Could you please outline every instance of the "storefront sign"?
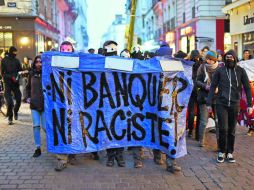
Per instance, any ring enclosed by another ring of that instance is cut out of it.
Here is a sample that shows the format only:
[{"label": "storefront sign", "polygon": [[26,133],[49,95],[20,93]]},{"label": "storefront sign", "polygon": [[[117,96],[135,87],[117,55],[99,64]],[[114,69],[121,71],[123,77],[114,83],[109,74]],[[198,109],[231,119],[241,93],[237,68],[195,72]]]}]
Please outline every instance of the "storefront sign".
[{"label": "storefront sign", "polygon": [[1,26],[0,24],[0,31],[2,29],[7,30],[11,30],[12,28],[12,26]]},{"label": "storefront sign", "polygon": [[11,8],[15,8],[16,6],[16,2],[9,2],[8,1],[7,6]]},{"label": "storefront sign", "polygon": [[254,22],[254,15],[253,17],[249,17],[248,15],[246,16],[244,16],[244,25],[253,24]]}]

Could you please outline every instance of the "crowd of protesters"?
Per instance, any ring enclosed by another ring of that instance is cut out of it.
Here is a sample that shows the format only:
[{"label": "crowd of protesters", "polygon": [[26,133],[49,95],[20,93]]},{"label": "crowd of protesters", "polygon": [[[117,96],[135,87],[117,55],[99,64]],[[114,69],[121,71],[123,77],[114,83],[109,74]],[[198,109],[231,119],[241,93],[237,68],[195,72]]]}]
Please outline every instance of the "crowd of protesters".
[{"label": "crowd of protesters", "polygon": [[[246,113],[252,114],[252,95],[248,77],[244,69],[237,65],[239,61],[234,51],[230,50],[224,54],[221,50],[213,51],[207,46],[199,50],[192,50],[189,55],[182,51],[179,51],[172,55],[172,50],[166,42],[162,42],[159,49],[155,52],[147,52],[142,53],[139,47],[135,47],[132,52],[126,49],[122,50],[119,55],[124,58],[130,58],[142,60],[150,59],[156,56],[162,56],[170,59],[187,60],[192,63],[192,78],[194,86],[190,98],[188,106],[188,115],[187,119],[188,137],[194,136],[199,142],[200,147],[205,146],[206,127],[208,123],[208,118],[213,118],[215,125],[215,130],[218,150],[217,161],[220,163],[226,159],[231,163],[235,162],[234,155],[235,130],[239,109],[239,103],[241,96],[242,88],[245,92],[248,106]],[[45,132],[45,125],[44,102],[41,77],[42,71],[42,64],[41,55],[36,56],[33,61],[25,56],[22,65],[16,57],[18,50],[12,46],[1,60],[1,73],[4,83],[4,94],[7,106],[7,114],[9,126],[13,124],[13,116],[16,121],[18,118],[18,112],[22,101],[30,104],[32,119],[34,136],[35,150],[33,157],[39,157],[41,154],[41,142],[40,131],[41,127]],[[111,148],[107,150],[107,160],[106,165],[110,167],[114,166],[115,160],[119,167],[125,167],[124,152],[124,148]],[[113,41],[106,41],[102,48],[98,48],[97,53],[106,56],[118,56],[118,44]],[[66,168],[68,164],[75,164],[75,155],[57,154],[56,156],[58,161],[55,170],[60,171]],[[142,147],[129,147],[133,154],[134,164],[135,168],[143,168]],[[166,169],[170,172],[181,171],[181,167],[177,165],[176,160],[169,157],[166,158]],[[69,42],[66,41],[61,44],[59,52],[74,52],[74,46]],[[155,164],[162,165],[162,151],[153,149]],[[248,60],[252,58],[249,50],[244,50],[243,55],[243,61]],[[92,153],[94,160],[100,160],[98,152]],[[87,53],[95,54],[96,50],[92,48]],[[248,135],[254,134],[252,126],[249,130]]]}]

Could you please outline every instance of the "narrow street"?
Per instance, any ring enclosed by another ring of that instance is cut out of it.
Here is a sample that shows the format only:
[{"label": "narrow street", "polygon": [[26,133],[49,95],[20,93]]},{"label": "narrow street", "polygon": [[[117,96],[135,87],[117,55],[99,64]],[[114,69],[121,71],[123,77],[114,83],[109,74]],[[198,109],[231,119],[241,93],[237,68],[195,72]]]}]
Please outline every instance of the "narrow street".
[{"label": "narrow street", "polygon": [[[68,190],[85,189],[122,189],[120,190],[131,189],[136,190],[143,189],[147,190],[151,189],[171,189],[178,190],[207,189],[235,189],[239,190],[242,189],[249,190],[254,189],[254,184],[253,180],[254,172],[254,142],[253,138],[245,135],[247,129],[242,127],[237,127],[235,152],[236,164],[231,164],[226,162],[222,164],[217,164],[215,150],[215,134],[208,133],[205,149],[198,147],[198,143],[193,139],[188,139],[188,155],[178,160],[183,170],[177,174],[166,173],[165,166],[158,166],[153,163],[152,152],[146,149],[144,155],[144,167],[141,169],[134,169],[132,156],[130,151],[125,151],[125,156],[127,163],[126,168],[119,168],[116,166],[110,169],[104,165],[106,160],[104,151],[100,152],[100,162],[92,160],[89,154],[85,155],[78,155],[76,164],[70,166],[62,172],[58,173],[54,171],[56,160],[53,154],[47,153],[44,146],[42,156],[36,159],[32,158],[34,150],[30,110],[27,104],[23,104],[20,111],[19,121],[15,121],[15,125],[7,126],[7,119],[0,115],[0,189],[64,189]],[[44,144],[45,146],[45,135],[42,131]]]}]

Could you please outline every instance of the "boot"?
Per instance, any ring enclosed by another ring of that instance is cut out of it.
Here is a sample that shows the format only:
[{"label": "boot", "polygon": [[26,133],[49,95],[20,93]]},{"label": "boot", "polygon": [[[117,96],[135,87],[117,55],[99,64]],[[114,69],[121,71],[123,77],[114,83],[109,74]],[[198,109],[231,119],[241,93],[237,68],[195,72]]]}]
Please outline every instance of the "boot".
[{"label": "boot", "polygon": [[181,171],[181,167],[178,165],[177,164],[175,160],[176,159],[167,158],[167,165],[166,169],[167,171],[172,173],[179,172]]}]

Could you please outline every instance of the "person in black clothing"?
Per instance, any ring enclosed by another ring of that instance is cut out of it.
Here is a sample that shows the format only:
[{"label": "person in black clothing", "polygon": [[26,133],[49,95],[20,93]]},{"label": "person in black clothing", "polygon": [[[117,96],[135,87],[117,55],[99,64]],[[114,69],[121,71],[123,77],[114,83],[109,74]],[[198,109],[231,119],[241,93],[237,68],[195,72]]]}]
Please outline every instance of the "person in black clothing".
[{"label": "person in black clothing", "polygon": [[[7,114],[9,122],[9,126],[13,124],[13,112],[14,110],[14,116],[16,121],[18,118],[18,113],[21,103],[21,92],[19,88],[19,72],[23,70],[19,61],[16,57],[17,53],[17,49],[16,48],[12,46],[9,50],[8,56],[5,57],[2,61],[1,70],[1,74],[4,80],[4,85],[5,91],[4,95],[7,103]],[[16,103],[13,110],[13,101],[12,94],[13,92],[16,102]]]},{"label": "person in black clothing", "polygon": [[[122,147],[120,148],[112,148],[106,149],[107,153],[107,161],[106,165],[109,167],[113,167],[114,166],[114,162],[115,158],[119,167],[125,167],[125,163],[123,155],[124,148]],[[117,46],[118,44],[114,41],[113,41],[109,40],[111,41],[107,41],[103,44],[104,54],[106,56],[117,56]]]},{"label": "person in black clothing", "polygon": [[249,84],[249,80],[245,70],[237,65],[238,59],[234,51],[230,49],[224,56],[225,67],[221,67],[214,73],[210,89],[207,100],[207,108],[210,113],[211,111],[212,100],[214,96],[216,88],[218,88],[218,97],[216,100],[216,107],[218,119],[219,131],[219,152],[216,160],[220,163],[224,162],[224,159],[227,158],[228,162],[232,163],[236,162],[233,156],[234,149],[235,135],[235,130],[239,108],[240,97],[240,93],[243,85],[246,94],[248,107],[248,114],[252,114],[252,98],[251,89]]},{"label": "person in black clothing", "polygon": [[[193,61],[194,63],[192,67],[192,78],[194,86],[190,98],[188,106],[188,129],[189,129],[188,133],[188,137],[192,137],[192,134],[194,126],[195,108],[196,106],[198,111],[197,94],[197,87],[196,83],[197,73],[199,67],[202,63],[201,57],[199,51],[197,50],[192,50],[190,56],[190,61]],[[197,113],[196,128],[196,129],[198,132],[199,120],[199,113]],[[197,140],[198,138],[198,133],[197,133],[196,138]]]}]

